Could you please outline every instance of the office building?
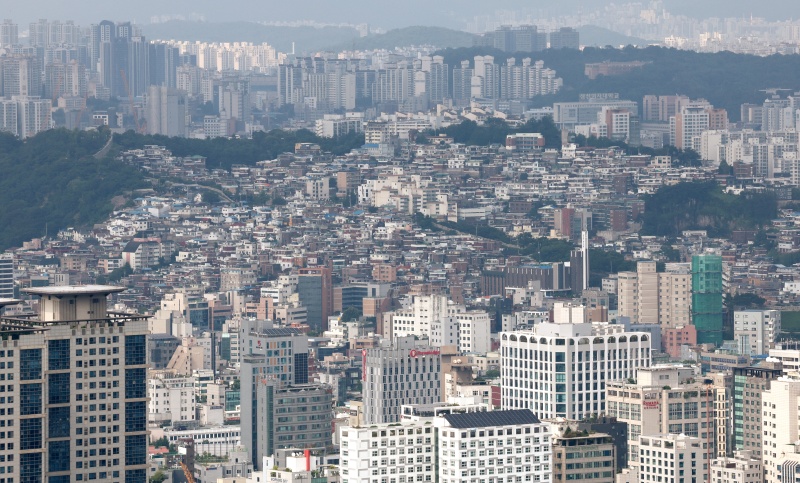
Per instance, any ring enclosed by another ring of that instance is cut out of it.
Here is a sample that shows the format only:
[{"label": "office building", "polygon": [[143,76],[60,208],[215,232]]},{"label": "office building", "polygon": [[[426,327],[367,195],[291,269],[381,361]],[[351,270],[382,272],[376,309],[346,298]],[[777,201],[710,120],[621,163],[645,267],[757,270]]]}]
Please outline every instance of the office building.
[{"label": "office building", "polygon": [[[242,410],[242,441],[259,458],[252,461],[256,468],[261,469],[262,457],[275,455],[276,450],[296,448],[324,449],[332,444],[333,398],[333,390],[329,385],[311,384],[303,384],[288,386],[282,386],[273,380],[257,379],[255,386],[256,403],[247,424],[252,424],[252,428],[247,428]],[[253,439],[243,439],[251,432]],[[246,405],[243,400],[242,409]]]},{"label": "office building", "polygon": [[762,483],[764,476],[761,459],[754,456],[750,451],[738,451],[731,457],[722,457],[711,460],[711,476],[710,483],[728,483],[732,482],[743,483]]},{"label": "office building", "polygon": [[722,258],[717,255],[695,255],[692,259],[692,322],[697,330],[697,340],[698,344],[710,343],[720,347],[723,341],[722,280]]},{"label": "office building", "polygon": [[692,367],[672,366],[656,366],[640,370],[635,382],[619,381],[609,383],[607,387],[607,415],[628,423],[629,461],[631,466],[636,465],[640,458],[640,447],[638,442],[640,437],[657,435],[662,433],[683,434],[697,438],[703,442],[703,446],[709,453],[709,458],[714,455],[713,449],[715,437],[713,423],[714,418],[713,407],[714,398],[713,387],[693,381],[694,373]]},{"label": "office building", "polygon": [[147,320],[140,315],[108,313],[106,297],[124,289],[110,286],[61,286],[25,289],[27,293],[39,297],[39,315],[35,318],[2,317],[3,344],[0,351],[7,373],[2,378],[19,380],[0,399],[3,412],[11,419],[6,425],[0,457],[4,461],[5,481],[76,481],[141,482],[147,480]]},{"label": "office building", "polygon": [[682,434],[660,434],[662,435],[642,436],[640,442],[641,450],[639,455],[638,476],[638,482],[687,483],[703,483],[709,481],[709,465],[710,459],[703,440]]},{"label": "office building", "polygon": [[585,97],[581,100],[576,102],[564,102],[554,103],[553,108],[553,118],[557,126],[564,129],[573,129],[578,125],[582,125],[595,123],[604,107],[614,109],[623,109],[638,115],[638,105],[635,101],[621,100],[616,96],[608,96],[604,97]]},{"label": "office building", "polygon": [[552,450],[549,426],[528,409],[517,409],[485,412],[459,413],[446,414],[437,418],[434,423],[437,428],[439,450],[437,483],[460,483],[466,481],[523,481],[552,482]]},{"label": "office building", "polygon": [[762,411],[762,397],[764,392],[770,389],[771,383],[782,375],[782,364],[765,361],[760,366],[750,367],[737,367],[733,369],[733,401],[731,418],[733,429],[733,449],[740,451],[751,451],[756,458],[762,458],[762,435],[761,431],[763,426]]},{"label": "office building", "polygon": [[332,314],[333,308],[333,294],[332,273],[330,267],[312,267],[310,268],[303,268],[298,270],[297,285],[297,291],[300,301],[308,310],[308,324],[314,331],[321,332],[327,329],[327,318]]},{"label": "office building", "polygon": [[781,312],[777,310],[746,310],[734,312],[734,339],[741,354],[752,356],[767,354],[774,347],[781,330]]},{"label": "office building", "polygon": [[649,367],[651,362],[650,334],[638,332],[623,332],[621,326],[583,323],[546,323],[538,323],[532,330],[501,333],[501,400],[503,408],[513,409],[524,408],[529,409],[542,418],[549,419],[560,417],[579,420],[594,414],[606,413],[606,385],[613,381],[635,378],[639,369]]},{"label": "office building", "polygon": [[0,299],[10,299],[15,296],[14,289],[14,258],[12,253],[2,253],[0,256]]},{"label": "office building", "polygon": [[716,434],[716,439],[715,443],[716,455],[719,458],[727,456],[733,453],[735,446],[734,440],[733,417],[733,375],[729,372],[717,372],[706,376],[713,387],[714,395],[713,411],[714,415],[714,426]]},{"label": "office building", "polygon": [[394,423],[400,421],[400,409],[402,405],[434,404],[441,401],[441,358],[439,349],[426,346],[416,346],[413,336],[395,338],[392,345],[386,343],[376,348],[362,350],[363,362],[363,403],[365,424]]},{"label": "office building", "polygon": [[614,483],[616,472],[616,448],[612,437],[608,434],[576,430],[567,423],[562,424],[558,422],[551,423],[551,427],[556,428],[553,432],[553,455],[552,459],[553,475],[552,482],[576,481],[590,481],[598,483]]},{"label": "office building", "polygon": [[554,31],[549,34],[549,49],[562,49],[564,48],[575,49],[580,49],[580,40],[579,33],[576,29],[569,27],[563,27],[558,30]]},{"label": "office building", "polygon": [[157,134],[172,137],[186,137],[188,132],[187,97],[185,92],[164,86],[150,85],[147,91],[146,112],[147,128],[148,134]]},{"label": "office building", "polygon": [[[333,393],[329,386],[309,384],[308,363],[308,337],[295,329],[274,327],[271,322],[242,318],[239,331],[239,338],[241,342],[241,403],[242,443],[248,449],[251,460],[256,467],[260,466],[263,456],[272,456],[276,449],[306,445],[323,446],[330,443]],[[296,425],[302,425],[303,417],[307,417],[308,424],[301,428]]]}]

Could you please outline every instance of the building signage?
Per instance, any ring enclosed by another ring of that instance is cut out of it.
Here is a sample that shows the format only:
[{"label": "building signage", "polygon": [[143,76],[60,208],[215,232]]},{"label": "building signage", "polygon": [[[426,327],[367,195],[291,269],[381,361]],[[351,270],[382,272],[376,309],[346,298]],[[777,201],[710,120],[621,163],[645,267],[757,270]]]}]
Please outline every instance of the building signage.
[{"label": "building signage", "polygon": [[411,350],[409,354],[411,358],[415,358],[420,356],[433,355],[439,355],[440,353],[438,350],[428,351]]}]

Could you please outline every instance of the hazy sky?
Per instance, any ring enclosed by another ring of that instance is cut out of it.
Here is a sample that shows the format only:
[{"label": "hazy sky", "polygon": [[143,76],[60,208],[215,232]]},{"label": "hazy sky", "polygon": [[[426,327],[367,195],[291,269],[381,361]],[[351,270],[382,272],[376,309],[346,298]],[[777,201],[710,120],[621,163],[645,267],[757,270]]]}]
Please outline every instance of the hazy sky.
[{"label": "hazy sky", "polygon": [[[477,14],[486,14],[501,9],[523,8],[544,16],[566,13],[580,7],[586,12],[607,3],[607,0],[405,0],[400,2],[380,0],[297,0],[287,1],[265,0],[142,0],[127,1],[113,0],[104,2],[95,0],[0,0],[2,18],[10,18],[24,25],[38,18],[70,20],[87,25],[103,19],[118,20],[135,20],[139,23],[148,23],[153,15],[182,15],[189,18],[194,14],[203,16],[208,21],[282,21],[313,20],[327,22],[369,23],[377,27],[389,28],[413,25],[439,25],[456,28],[464,28],[465,22]],[[755,15],[775,19],[800,18],[800,0],[770,0],[759,2],[751,0],[663,0],[663,4],[674,13],[691,15],[702,18],[712,16],[726,17]],[[617,3],[628,3],[628,0],[617,0]]]}]

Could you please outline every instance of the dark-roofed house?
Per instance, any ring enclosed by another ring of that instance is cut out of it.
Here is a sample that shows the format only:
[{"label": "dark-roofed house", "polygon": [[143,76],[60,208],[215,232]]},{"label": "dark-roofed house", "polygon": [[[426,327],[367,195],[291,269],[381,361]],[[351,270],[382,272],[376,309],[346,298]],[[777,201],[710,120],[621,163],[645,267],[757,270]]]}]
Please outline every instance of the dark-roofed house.
[{"label": "dark-roofed house", "polygon": [[443,483],[459,483],[463,481],[491,481],[496,483],[514,481],[552,482],[552,455],[551,436],[548,425],[541,422],[535,414],[527,409],[513,410],[446,414],[436,420],[439,431],[440,449],[438,482]]}]

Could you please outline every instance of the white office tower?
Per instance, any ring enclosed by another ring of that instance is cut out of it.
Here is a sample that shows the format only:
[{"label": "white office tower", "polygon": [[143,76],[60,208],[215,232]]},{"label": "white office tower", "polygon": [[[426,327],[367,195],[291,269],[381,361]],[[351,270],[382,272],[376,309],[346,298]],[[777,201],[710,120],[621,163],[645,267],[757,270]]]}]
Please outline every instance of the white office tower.
[{"label": "white office tower", "polygon": [[777,338],[781,331],[781,312],[777,310],[746,310],[734,312],[734,339],[740,354],[752,356],[767,354],[775,345]]},{"label": "white office tower", "polygon": [[711,461],[711,478],[710,483],[762,483],[764,476],[762,466],[762,461],[758,458],[754,457],[751,451],[743,451],[735,453],[733,457],[723,457],[715,459]]},{"label": "white office tower", "polygon": [[684,435],[670,434],[644,436],[640,438],[639,475],[639,482],[686,483],[702,483],[708,481],[709,461],[703,446],[704,442],[700,439]]},{"label": "white office tower", "polygon": [[400,409],[402,405],[434,404],[441,401],[441,358],[439,349],[426,346],[416,346],[413,336],[394,339],[394,344],[363,350],[363,393],[364,419],[366,424],[393,423],[400,420]]},{"label": "white office tower", "polygon": [[711,459],[715,454],[714,411],[714,388],[694,381],[696,376],[694,368],[671,365],[665,365],[640,369],[635,382],[623,380],[611,382],[607,385],[606,406],[606,414],[628,424],[628,458],[629,466],[634,467],[639,460],[639,437],[670,433],[675,434],[683,434],[701,439],[703,443],[703,451],[707,453],[707,459]]},{"label": "white office tower", "polygon": [[540,323],[531,330],[501,333],[501,349],[502,407],[510,409],[529,409],[542,419],[561,417],[569,419],[582,419],[593,414],[606,413],[605,394],[607,383],[636,377],[638,369],[651,366],[651,343],[649,334],[637,332],[626,333],[622,326],[585,323],[548,323]]},{"label": "white office tower", "polygon": [[487,482],[499,483],[523,481],[552,482],[552,453],[551,436],[548,425],[540,421],[529,409],[447,414],[436,418],[434,423],[438,430],[438,483]]},{"label": "white office tower", "polygon": [[770,388],[762,393],[762,420],[763,430],[762,449],[765,483],[774,483],[795,482],[800,474],[800,432],[798,432],[798,422],[800,418],[800,379],[795,375],[781,377],[776,380],[771,381]]},{"label": "white office tower", "polygon": [[27,288],[26,293],[40,296],[38,318],[1,317],[3,340],[0,349],[1,377],[10,382],[0,397],[0,410],[5,416],[0,453],[6,482],[52,482],[97,481],[127,483],[147,481],[147,322],[145,316],[107,313],[106,296],[124,289],[107,286]]}]

